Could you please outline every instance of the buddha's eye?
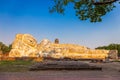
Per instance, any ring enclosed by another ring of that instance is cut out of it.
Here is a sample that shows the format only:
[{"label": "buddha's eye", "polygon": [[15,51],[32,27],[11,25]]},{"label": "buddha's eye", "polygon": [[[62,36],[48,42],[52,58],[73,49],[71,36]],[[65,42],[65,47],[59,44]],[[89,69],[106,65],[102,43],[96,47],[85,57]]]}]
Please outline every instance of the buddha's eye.
[{"label": "buddha's eye", "polygon": [[32,42],[32,40],[29,41]]}]

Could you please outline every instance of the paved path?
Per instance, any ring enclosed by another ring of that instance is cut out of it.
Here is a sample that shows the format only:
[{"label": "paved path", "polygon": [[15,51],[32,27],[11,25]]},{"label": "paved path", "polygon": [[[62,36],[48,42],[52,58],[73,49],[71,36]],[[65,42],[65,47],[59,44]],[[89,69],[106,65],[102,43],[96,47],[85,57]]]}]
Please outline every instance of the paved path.
[{"label": "paved path", "polygon": [[36,72],[4,72],[0,73],[0,80],[120,80],[120,72],[108,72],[104,71],[106,72],[102,71],[40,71]]},{"label": "paved path", "polygon": [[103,70],[101,71],[69,71],[65,70],[59,71],[36,71],[20,72],[0,72],[0,80],[120,80],[120,72],[118,71],[120,68],[120,63],[96,63],[98,64],[90,63],[98,66],[102,66],[103,68]]}]

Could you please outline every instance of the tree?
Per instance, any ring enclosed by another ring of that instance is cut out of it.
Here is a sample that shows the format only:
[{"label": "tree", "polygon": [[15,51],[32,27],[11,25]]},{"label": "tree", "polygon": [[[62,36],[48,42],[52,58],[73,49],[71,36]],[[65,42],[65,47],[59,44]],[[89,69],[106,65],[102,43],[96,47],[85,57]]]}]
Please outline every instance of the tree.
[{"label": "tree", "polygon": [[0,42],[0,52],[1,50],[3,44],[4,43]]},{"label": "tree", "polygon": [[75,6],[74,7],[76,14],[80,20],[88,20],[88,19],[92,22],[101,22],[102,20],[102,16],[106,15],[107,13],[113,10],[114,7],[115,9],[115,5],[114,3],[120,0],[52,0],[54,1],[54,5],[50,8],[50,12],[52,13],[55,12],[59,13],[64,14],[65,8],[68,4],[69,6],[69,3],[71,3]]},{"label": "tree", "polygon": [[2,51],[4,53],[10,52],[11,48],[12,50],[12,45],[7,46],[1,42],[0,43],[0,51]]},{"label": "tree", "polygon": [[98,48],[95,49],[100,49],[113,50],[117,50],[118,52],[118,56],[120,56],[120,44],[111,44],[107,46],[96,47]]},{"label": "tree", "polygon": [[10,44],[9,47],[9,52],[12,48],[12,44]]}]

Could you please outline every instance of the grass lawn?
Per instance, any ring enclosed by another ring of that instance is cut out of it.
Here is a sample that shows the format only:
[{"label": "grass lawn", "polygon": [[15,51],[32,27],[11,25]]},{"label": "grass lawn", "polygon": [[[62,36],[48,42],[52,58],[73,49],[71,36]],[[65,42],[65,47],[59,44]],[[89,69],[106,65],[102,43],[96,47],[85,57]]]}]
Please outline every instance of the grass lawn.
[{"label": "grass lawn", "polygon": [[30,61],[17,60],[15,61],[0,61],[0,72],[24,72],[29,71],[29,67],[36,62]]}]

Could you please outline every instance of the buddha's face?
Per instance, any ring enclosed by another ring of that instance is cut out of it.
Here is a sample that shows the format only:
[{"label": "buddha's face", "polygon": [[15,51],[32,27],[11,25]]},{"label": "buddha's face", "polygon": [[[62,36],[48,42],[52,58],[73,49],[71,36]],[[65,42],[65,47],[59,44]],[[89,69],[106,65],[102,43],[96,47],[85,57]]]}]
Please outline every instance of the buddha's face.
[{"label": "buddha's face", "polygon": [[27,34],[23,35],[23,39],[22,37],[23,42],[24,42],[29,45],[33,47],[37,44],[37,41],[30,35]]}]

